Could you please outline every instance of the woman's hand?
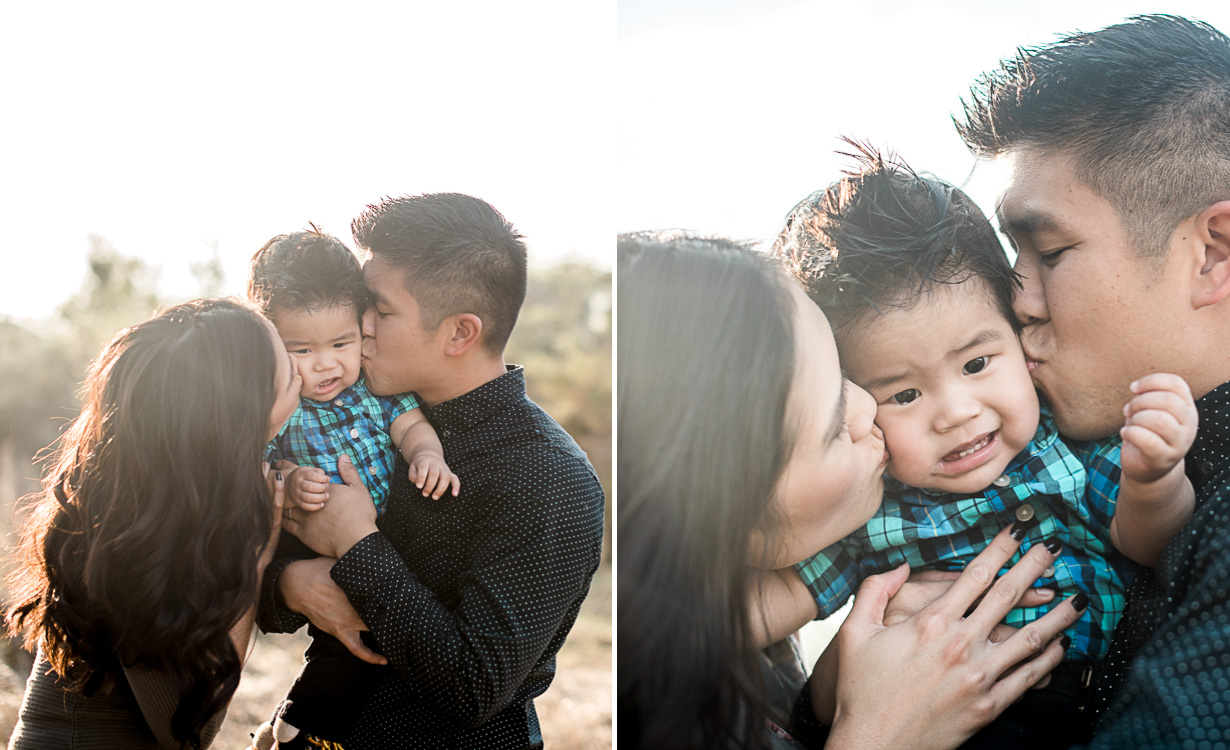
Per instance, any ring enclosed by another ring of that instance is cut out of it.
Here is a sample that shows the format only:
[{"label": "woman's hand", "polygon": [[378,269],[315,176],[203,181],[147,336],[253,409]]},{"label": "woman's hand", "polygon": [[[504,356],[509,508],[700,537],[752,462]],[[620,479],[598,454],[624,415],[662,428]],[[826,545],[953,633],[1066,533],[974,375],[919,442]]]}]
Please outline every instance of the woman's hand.
[{"label": "woman's hand", "polygon": [[[1035,547],[997,581],[996,575],[1020,545],[1006,529],[969,565],[948,590],[908,619],[888,627],[883,622],[888,599],[906,582],[908,566],[864,581],[850,614],[836,637],[839,664],[831,748],[953,748],[982,728],[1061,662],[1065,647],[1058,636],[1079,616],[1071,600],[998,642],[991,636],[1002,619],[1055,558],[1059,548]],[[824,667],[833,667],[819,663],[812,677],[817,714],[823,710]]]}]

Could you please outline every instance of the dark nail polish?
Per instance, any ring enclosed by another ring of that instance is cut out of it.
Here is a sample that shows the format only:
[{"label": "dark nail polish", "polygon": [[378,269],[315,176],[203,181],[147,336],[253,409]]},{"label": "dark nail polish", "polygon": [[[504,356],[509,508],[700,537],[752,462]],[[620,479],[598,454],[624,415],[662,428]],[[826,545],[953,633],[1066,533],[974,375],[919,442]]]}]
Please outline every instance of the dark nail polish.
[{"label": "dark nail polish", "polygon": [[1060,640],[1062,646],[1065,651],[1068,649],[1071,643],[1071,639],[1070,636],[1064,635]]},{"label": "dark nail polish", "polygon": [[1041,589],[1047,589],[1058,593],[1060,586],[1057,581],[1052,581],[1037,588]]},{"label": "dark nail polish", "polygon": [[1025,526],[1017,524],[1013,524],[1013,529],[1010,535],[1013,540],[1020,541],[1024,538],[1028,530]]},{"label": "dark nail polish", "polygon": [[1046,541],[1044,547],[1052,554],[1057,554],[1063,545],[1059,539],[1051,538]]},{"label": "dark nail polish", "polygon": [[275,473],[275,477],[277,481],[283,481],[283,477],[281,472],[280,471],[276,471]]},{"label": "dark nail polish", "polygon": [[1087,607],[1089,600],[1088,596],[1083,591],[1074,596],[1071,600],[1073,606],[1078,612],[1082,611]]}]

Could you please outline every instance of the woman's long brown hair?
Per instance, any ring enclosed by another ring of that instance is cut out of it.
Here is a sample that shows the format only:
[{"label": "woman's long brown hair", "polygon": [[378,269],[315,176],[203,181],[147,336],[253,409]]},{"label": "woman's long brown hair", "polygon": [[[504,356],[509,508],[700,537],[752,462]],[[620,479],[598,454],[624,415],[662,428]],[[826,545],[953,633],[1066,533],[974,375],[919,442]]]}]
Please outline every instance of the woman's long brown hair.
[{"label": "woman's long brown hair", "polygon": [[180,701],[171,730],[187,746],[199,746],[204,723],[228,702],[238,683],[242,663],[227,633],[256,600],[258,588],[258,553],[268,541],[274,517],[271,499],[262,476],[261,457],[270,427],[276,362],[268,326],[255,312],[233,301],[214,299],[186,303],[118,333],[89,367],[81,414],[59,440],[41,493],[32,497],[18,552],[18,567],[11,576],[7,627],[11,635],[23,635],[27,649],[40,646],[55,670],[75,689],[90,695],[113,682],[123,666],[140,665],[168,672],[179,689]]}]

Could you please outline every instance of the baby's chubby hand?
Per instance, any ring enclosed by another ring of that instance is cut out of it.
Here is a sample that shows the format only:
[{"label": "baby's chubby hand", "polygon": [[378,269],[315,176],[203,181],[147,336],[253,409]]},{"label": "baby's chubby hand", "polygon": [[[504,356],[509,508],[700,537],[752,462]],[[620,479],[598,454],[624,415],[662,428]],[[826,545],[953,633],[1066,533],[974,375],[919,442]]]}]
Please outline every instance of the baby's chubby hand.
[{"label": "baby's chubby hand", "polygon": [[1124,406],[1125,424],[1120,431],[1123,441],[1121,459],[1124,476],[1141,483],[1157,481],[1181,465],[1194,440],[1198,424],[1198,415],[1189,386],[1181,376],[1156,372],[1141,378],[1130,385],[1134,397]]},{"label": "baby's chubby hand", "polygon": [[451,486],[451,495],[458,496],[460,488],[460,480],[449,468],[441,456],[430,453],[421,453],[414,457],[414,461],[409,461],[409,469],[408,478],[421,490],[424,497],[429,496],[438,500]]},{"label": "baby's chubby hand", "polygon": [[309,466],[302,466],[291,471],[286,482],[286,498],[295,506],[304,510],[313,511],[321,509],[328,498],[329,479],[326,473],[320,468]]}]

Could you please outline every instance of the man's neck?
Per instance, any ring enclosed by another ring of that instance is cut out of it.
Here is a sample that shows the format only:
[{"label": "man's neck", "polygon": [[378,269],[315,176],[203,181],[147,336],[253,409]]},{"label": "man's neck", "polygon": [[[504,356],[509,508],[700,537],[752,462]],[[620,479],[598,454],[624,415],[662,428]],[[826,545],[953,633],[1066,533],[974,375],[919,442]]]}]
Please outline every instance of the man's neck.
[{"label": "man's neck", "polygon": [[421,401],[427,406],[432,407],[468,393],[505,374],[507,370],[502,354],[493,358],[485,357],[469,362],[457,362],[449,372],[442,373],[431,389],[417,391]]}]

